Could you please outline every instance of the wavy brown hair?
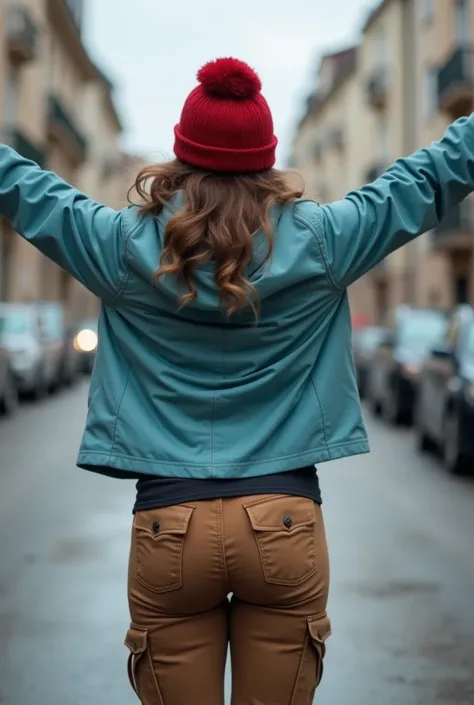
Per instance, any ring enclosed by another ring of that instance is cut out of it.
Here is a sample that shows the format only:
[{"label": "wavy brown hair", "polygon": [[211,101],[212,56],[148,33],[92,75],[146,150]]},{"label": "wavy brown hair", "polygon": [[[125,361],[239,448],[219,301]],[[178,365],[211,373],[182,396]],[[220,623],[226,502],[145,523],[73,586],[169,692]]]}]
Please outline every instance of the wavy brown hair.
[{"label": "wavy brown hair", "polygon": [[183,198],[182,206],[171,217],[167,224],[163,249],[155,278],[173,274],[187,290],[180,298],[181,306],[190,303],[198,297],[193,271],[208,261],[216,264],[214,280],[219,288],[220,298],[228,316],[249,305],[257,315],[258,302],[255,288],[247,277],[247,268],[253,257],[254,235],[260,230],[265,233],[268,245],[266,259],[270,258],[273,247],[273,234],[270,213],[272,206],[288,204],[302,196],[303,188],[290,185],[287,173],[273,169],[253,174],[224,174],[200,170],[176,159],[165,163],[148,166],[140,171],[134,187],[142,201],[141,212],[158,215],[174,195],[180,192]]}]

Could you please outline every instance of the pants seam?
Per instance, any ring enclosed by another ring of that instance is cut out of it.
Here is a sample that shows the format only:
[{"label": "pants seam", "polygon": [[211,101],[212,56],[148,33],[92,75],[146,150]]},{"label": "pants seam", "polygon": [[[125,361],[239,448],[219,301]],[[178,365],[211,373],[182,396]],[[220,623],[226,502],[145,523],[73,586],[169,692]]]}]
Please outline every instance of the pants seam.
[{"label": "pants seam", "polygon": [[151,672],[151,676],[153,680],[159,700],[160,705],[164,705],[163,699],[154,668],[152,656],[150,646],[148,643],[147,648],[149,665]]},{"label": "pants seam", "polygon": [[309,637],[306,632],[305,639],[303,645],[299,664],[294,685],[291,700],[289,705],[294,705],[296,696],[298,691],[298,685],[302,672],[305,662],[306,652],[308,647]]},{"label": "pants seam", "polygon": [[219,549],[221,554],[222,564],[223,569],[225,578],[227,585],[229,584],[229,579],[227,567],[226,555],[224,541],[224,522],[223,501],[220,497],[218,500],[218,535]]}]

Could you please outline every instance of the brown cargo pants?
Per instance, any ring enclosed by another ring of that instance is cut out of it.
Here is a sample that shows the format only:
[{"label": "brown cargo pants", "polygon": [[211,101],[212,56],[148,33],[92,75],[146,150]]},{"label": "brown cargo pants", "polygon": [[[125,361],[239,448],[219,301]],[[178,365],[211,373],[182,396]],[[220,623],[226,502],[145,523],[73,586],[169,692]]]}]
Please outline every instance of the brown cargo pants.
[{"label": "brown cargo pants", "polygon": [[227,650],[230,642],[232,673],[232,705],[310,705],[322,677],[325,642],[330,633],[330,624],[326,612],[329,581],[328,556],[321,508],[309,499],[282,495],[256,496],[192,502],[186,504],[140,512],[134,517],[129,575],[129,599],[132,622],[125,641],[130,653],[128,667],[131,684],[143,705],[224,705],[224,675]]}]

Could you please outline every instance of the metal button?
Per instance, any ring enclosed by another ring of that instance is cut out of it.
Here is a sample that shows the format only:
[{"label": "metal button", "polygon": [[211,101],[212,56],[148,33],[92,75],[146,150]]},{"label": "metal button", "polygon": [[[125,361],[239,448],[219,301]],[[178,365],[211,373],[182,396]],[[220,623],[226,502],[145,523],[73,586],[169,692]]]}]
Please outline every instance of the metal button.
[{"label": "metal button", "polygon": [[160,526],[159,522],[155,521],[152,527],[154,534],[158,534],[159,530],[160,530]]},{"label": "metal button", "polygon": [[292,517],[288,515],[283,518],[283,522],[284,524],[288,529],[292,527],[293,523]]}]

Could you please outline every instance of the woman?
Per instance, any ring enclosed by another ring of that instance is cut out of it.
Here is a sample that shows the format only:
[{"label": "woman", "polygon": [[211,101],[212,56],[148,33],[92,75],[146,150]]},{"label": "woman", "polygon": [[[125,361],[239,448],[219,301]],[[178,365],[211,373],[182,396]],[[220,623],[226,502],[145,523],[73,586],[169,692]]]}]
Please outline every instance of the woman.
[{"label": "woman", "polygon": [[0,152],[0,210],[23,236],[101,298],[100,345],[91,384],[87,423],[77,465],[116,477],[138,478],[129,575],[129,597],[132,621],[127,637],[130,681],[143,705],[222,704],[227,642],[231,647],[234,705],[309,705],[320,681],[330,624],[326,612],[329,581],[328,559],[315,463],[368,452],[351,355],[351,324],[346,288],[390,253],[433,226],[474,188],[474,118],[458,119],[439,142],[394,165],[377,181],[331,205],[320,206],[287,185],[283,174],[273,169],[277,140],[258,76],[243,62],[223,58],[202,68],[175,129],[175,160],[144,169],[136,183],[144,204],[117,212],[96,203],[3,145]]}]

